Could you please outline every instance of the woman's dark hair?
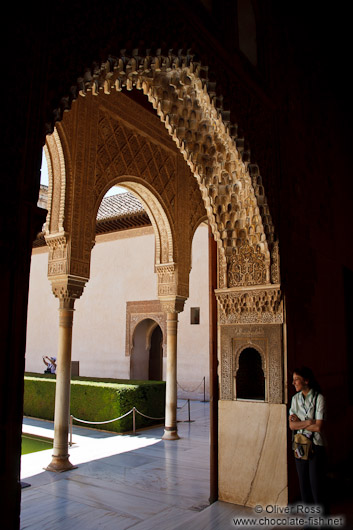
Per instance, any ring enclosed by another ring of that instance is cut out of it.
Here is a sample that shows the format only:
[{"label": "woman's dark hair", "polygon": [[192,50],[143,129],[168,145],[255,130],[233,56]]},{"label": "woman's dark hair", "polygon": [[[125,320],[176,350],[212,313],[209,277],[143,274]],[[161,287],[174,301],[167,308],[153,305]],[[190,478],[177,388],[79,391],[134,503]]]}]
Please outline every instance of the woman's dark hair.
[{"label": "woman's dark hair", "polygon": [[320,386],[316,380],[314,375],[311,369],[305,366],[302,366],[302,367],[294,369],[293,371],[293,375],[294,373],[302,377],[303,377],[303,379],[308,381],[308,385],[310,389],[311,388],[316,392],[321,393],[321,389]]}]

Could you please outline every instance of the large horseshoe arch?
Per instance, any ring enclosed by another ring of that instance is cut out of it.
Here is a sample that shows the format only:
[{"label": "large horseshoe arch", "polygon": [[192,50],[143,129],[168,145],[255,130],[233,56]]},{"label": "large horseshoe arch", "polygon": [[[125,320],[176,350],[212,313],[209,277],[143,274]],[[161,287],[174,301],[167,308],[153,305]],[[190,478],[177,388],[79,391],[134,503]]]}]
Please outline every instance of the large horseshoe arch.
[{"label": "large horseshoe arch", "polygon": [[[138,89],[142,91],[155,110],[187,163],[199,186],[207,213],[208,220],[218,247],[218,286],[216,294],[218,304],[219,368],[219,499],[249,506],[287,503],[286,408],[284,402],[285,358],[283,304],[280,283],[279,250],[259,170],[256,164],[251,163],[242,147],[242,141],[236,137],[236,127],[229,124],[227,113],[217,106],[217,100],[205,76],[205,69],[190,56],[150,56],[112,57],[95,69],[86,71],[71,92],[71,96],[63,99],[55,114],[57,122],[62,118],[64,110],[69,110],[75,99],[89,95],[99,98],[102,93],[108,95],[115,91]],[[263,352],[267,369],[265,375],[266,401],[237,400],[234,388],[236,375],[233,368],[237,351],[247,346],[257,348]],[[54,123],[48,126],[49,132],[53,132]]]}]

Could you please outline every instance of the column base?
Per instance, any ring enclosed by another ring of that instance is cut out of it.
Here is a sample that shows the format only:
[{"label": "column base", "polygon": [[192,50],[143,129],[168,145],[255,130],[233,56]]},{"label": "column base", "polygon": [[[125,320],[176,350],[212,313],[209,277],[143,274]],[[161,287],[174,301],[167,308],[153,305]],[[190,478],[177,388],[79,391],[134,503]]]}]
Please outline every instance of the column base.
[{"label": "column base", "polygon": [[45,470],[58,473],[67,471],[78,468],[77,467],[77,466],[72,465],[70,461],[69,460],[69,455],[65,455],[67,456],[52,456],[52,460],[50,464],[45,468],[44,467]]},{"label": "column base", "polygon": [[180,439],[179,434],[178,436],[177,430],[167,430],[165,427],[164,434],[162,437],[162,440],[176,440]]}]

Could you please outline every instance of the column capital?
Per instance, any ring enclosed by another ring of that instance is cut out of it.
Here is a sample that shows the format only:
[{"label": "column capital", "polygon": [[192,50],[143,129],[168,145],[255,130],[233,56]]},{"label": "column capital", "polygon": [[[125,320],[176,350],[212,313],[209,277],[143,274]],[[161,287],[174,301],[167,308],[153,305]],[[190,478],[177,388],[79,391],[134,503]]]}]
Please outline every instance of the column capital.
[{"label": "column capital", "polygon": [[161,305],[162,311],[166,313],[179,313],[183,311],[186,298],[178,296],[175,296],[171,297],[159,297],[159,298]]},{"label": "column capital", "polygon": [[60,302],[60,308],[73,309],[74,301],[80,298],[82,294],[87,280],[80,278],[67,275],[62,277],[58,277],[51,280],[52,287],[52,291],[55,297],[59,298]]},{"label": "column capital", "polygon": [[183,298],[187,299],[189,295],[188,272],[190,271],[183,271],[177,263],[171,262],[173,263],[164,263],[155,265],[155,272],[157,273],[158,281],[158,297],[161,299],[175,297]]}]

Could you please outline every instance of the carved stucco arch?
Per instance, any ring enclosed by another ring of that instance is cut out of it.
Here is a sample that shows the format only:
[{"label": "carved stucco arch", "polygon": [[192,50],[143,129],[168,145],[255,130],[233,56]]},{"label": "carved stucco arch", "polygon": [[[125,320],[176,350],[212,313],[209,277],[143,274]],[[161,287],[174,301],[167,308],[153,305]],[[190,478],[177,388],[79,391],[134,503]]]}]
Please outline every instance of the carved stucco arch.
[{"label": "carved stucco arch", "polygon": [[173,232],[173,226],[168,217],[167,210],[163,204],[163,200],[155,190],[145,181],[137,177],[124,175],[107,184],[96,202],[92,216],[93,230],[95,229],[95,219],[102,199],[108,189],[115,185],[119,185],[134,195],[142,204],[148,215],[154,230],[155,238],[155,266],[163,264],[173,264],[176,258],[175,239]]},{"label": "carved stucco arch", "polygon": [[245,350],[249,348],[251,348],[257,351],[260,355],[262,363],[262,367],[265,374],[266,373],[267,367],[267,363],[266,354],[264,350],[257,344],[251,341],[248,342],[240,346],[236,351],[233,356],[233,372],[235,376],[239,368],[239,360],[241,353]]},{"label": "carved stucco arch", "polygon": [[[232,257],[236,260],[240,248],[247,246],[262,261],[265,272],[257,284],[271,284],[271,253],[274,242],[274,230],[258,166],[250,162],[250,153],[244,151],[244,139],[237,136],[237,126],[232,126],[229,121],[229,113],[224,111],[216,96],[214,83],[210,83],[207,78],[207,68],[194,61],[192,55],[140,56],[137,51],[135,56],[109,57],[107,61],[91,70],[87,69],[83,77],[78,79],[78,85],[71,88],[70,97],[61,99],[61,107],[55,110],[55,120],[61,120],[63,111],[69,109],[73,100],[90,92],[97,97],[101,91],[108,95],[113,91],[141,89],[152,105],[182,154],[197,180],[202,194],[211,228],[220,251],[220,266],[224,272],[220,287],[227,287],[226,269]],[[53,130],[53,124],[48,124],[48,130]]]},{"label": "carved stucco arch", "polygon": [[65,205],[66,183],[66,167],[64,155],[58,131],[55,129],[52,135],[47,136],[44,151],[48,168],[48,200],[47,207],[48,211],[47,218],[47,223],[45,229],[47,233],[64,232],[64,217]]}]

